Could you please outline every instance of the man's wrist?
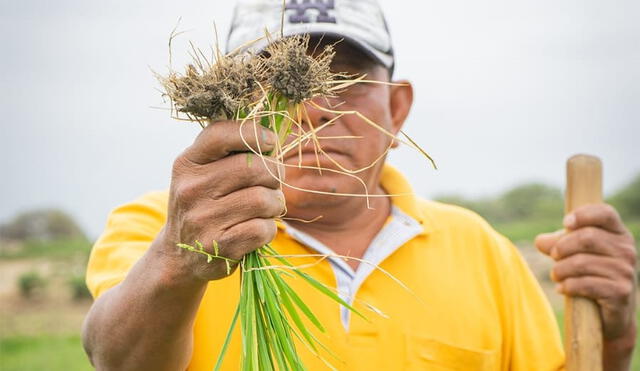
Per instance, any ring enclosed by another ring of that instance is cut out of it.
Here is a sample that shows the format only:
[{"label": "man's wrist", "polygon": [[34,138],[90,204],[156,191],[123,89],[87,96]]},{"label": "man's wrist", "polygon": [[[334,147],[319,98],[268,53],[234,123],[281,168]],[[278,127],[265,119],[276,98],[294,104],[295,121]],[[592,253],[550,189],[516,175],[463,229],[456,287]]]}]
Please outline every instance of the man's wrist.
[{"label": "man's wrist", "polygon": [[[159,234],[148,251],[146,257],[153,266],[157,275],[156,277],[161,286],[172,289],[186,289],[191,288],[197,290],[204,289],[208,282],[199,278],[193,273],[193,269],[187,266],[186,260],[181,257],[182,251],[176,246],[168,246],[165,238],[164,240],[164,228]],[[170,249],[174,250],[176,254],[170,253]]]},{"label": "man's wrist", "polygon": [[625,371],[630,369],[631,360],[636,341],[637,328],[637,324],[634,322],[625,336],[611,340],[603,340],[603,371]]}]

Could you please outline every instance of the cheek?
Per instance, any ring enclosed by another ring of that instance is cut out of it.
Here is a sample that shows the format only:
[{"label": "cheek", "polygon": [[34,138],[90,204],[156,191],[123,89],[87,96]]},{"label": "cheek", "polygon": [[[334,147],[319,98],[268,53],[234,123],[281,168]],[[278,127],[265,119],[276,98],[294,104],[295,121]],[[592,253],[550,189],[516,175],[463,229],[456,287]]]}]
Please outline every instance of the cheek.
[{"label": "cheek", "polygon": [[363,117],[359,117],[354,114],[348,116],[344,121],[344,127],[348,130],[350,135],[362,138],[363,139],[355,139],[350,141],[358,148],[359,153],[367,153],[368,158],[373,155],[378,156],[389,147],[393,140],[391,117],[390,113],[387,107],[374,101],[369,104],[361,104],[350,109],[358,111]]},{"label": "cheek", "polygon": [[357,112],[363,116],[363,119],[357,118],[356,120],[357,115],[348,115],[353,117],[348,121],[362,121],[362,124],[373,131],[381,132],[374,127],[378,126],[388,131],[392,129],[392,120],[391,118],[389,90],[387,86],[368,86],[365,93],[354,94],[341,97],[342,101],[339,110]]}]

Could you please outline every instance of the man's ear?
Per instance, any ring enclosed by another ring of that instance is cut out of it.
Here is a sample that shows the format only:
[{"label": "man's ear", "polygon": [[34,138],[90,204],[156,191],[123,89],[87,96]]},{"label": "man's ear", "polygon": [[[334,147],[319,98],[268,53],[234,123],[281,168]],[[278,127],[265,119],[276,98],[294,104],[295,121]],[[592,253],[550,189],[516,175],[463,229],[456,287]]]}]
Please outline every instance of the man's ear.
[{"label": "man's ear", "polygon": [[[413,96],[414,98],[413,88],[410,82],[406,80],[401,80],[399,81],[394,81],[394,85],[390,85],[390,106],[392,127],[391,132],[397,135],[400,131],[405,121],[408,116],[413,103]],[[391,147],[396,148],[399,144],[395,140]]]}]

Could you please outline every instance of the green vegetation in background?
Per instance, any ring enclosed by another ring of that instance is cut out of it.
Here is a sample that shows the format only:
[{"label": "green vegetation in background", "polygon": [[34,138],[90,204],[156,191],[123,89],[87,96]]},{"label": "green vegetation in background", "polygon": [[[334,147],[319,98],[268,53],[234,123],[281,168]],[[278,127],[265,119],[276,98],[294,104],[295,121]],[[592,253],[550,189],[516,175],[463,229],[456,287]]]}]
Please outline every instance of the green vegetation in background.
[{"label": "green vegetation in background", "polygon": [[636,246],[640,241],[640,174],[638,174],[628,186],[619,191],[607,200],[608,202],[614,206],[618,210],[626,224],[633,234],[636,240]]},{"label": "green vegetation in background", "polygon": [[[442,196],[437,198],[438,201],[459,205],[477,212],[481,215],[500,232],[515,242],[530,242],[540,233],[548,232],[560,229],[564,212],[564,199],[563,194],[559,189],[538,183],[531,183],[516,187],[498,196],[478,199],[470,199],[458,196]],[[618,210],[627,226],[635,236],[636,241],[640,240],[640,174],[635,177],[631,183],[605,200]]]},{"label": "green vegetation in background", "polygon": [[63,211],[54,209],[36,209],[19,214],[7,223],[0,225],[0,259],[54,258],[60,260],[87,257],[92,245],[82,230],[72,217]]},{"label": "green vegetation in background", "polygon": [[21,243],[9,245],[3,245],[0,241],[0,259],[46,258],[50,258],[62,260],[65,259],[88,257],[91,249],[91,243],[87,240],[72,240],[63,239],[59,240],[46,241],[34,240],[29,240]]},{"label": "green vegetation in background", "polygon": [[83,274],[79,274],[73,275],[67,279],[67,283],[70,289],[72,294],[72,298],[75,300],[79,300],[90,299],[92,298],[90,291],[86,285],[85,278],[85,273],[81,273]]},{"label": "green vegetation in background", "polygon": [[631,219],[640,222],[640,174],[638,174],[629,185],[619,191],[607,200],[612,204],[615,206],[623,217]]},{"label": "green vegetation in background", "polygon": [[19,277],[18,281],[18,285],[21,295],[26,298],[30,298],[44,290],[47,282],[44,277],[41,276],[39,272],[35,271],[29,271],[24,273]]},{"label": "green vegetation in background", "polygon": [[0,368],[4,371],[44,370],[51,371],[84,371],[93,369],[87,359],[82,347],[81,340],[79,335],[41,335],[43,336],[32,337],[18,336],[0,339]]}]

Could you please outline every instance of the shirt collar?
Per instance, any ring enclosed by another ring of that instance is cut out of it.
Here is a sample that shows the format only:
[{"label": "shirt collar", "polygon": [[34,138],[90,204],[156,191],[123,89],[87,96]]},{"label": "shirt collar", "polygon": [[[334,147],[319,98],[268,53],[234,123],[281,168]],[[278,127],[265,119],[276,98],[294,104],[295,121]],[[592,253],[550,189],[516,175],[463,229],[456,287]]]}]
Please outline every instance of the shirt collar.
[{"label": "shirt collar", "polygon": [[423,229],[420,235],[427,235],[435,229],[435,224],[433,218],[420,205],[423,201],[416,196],[406,177],[395,168],[389,164],[385,164],[382,171],[381,178],[381,186],[391,197],[392,204],[411,217],[420,223]]}]

